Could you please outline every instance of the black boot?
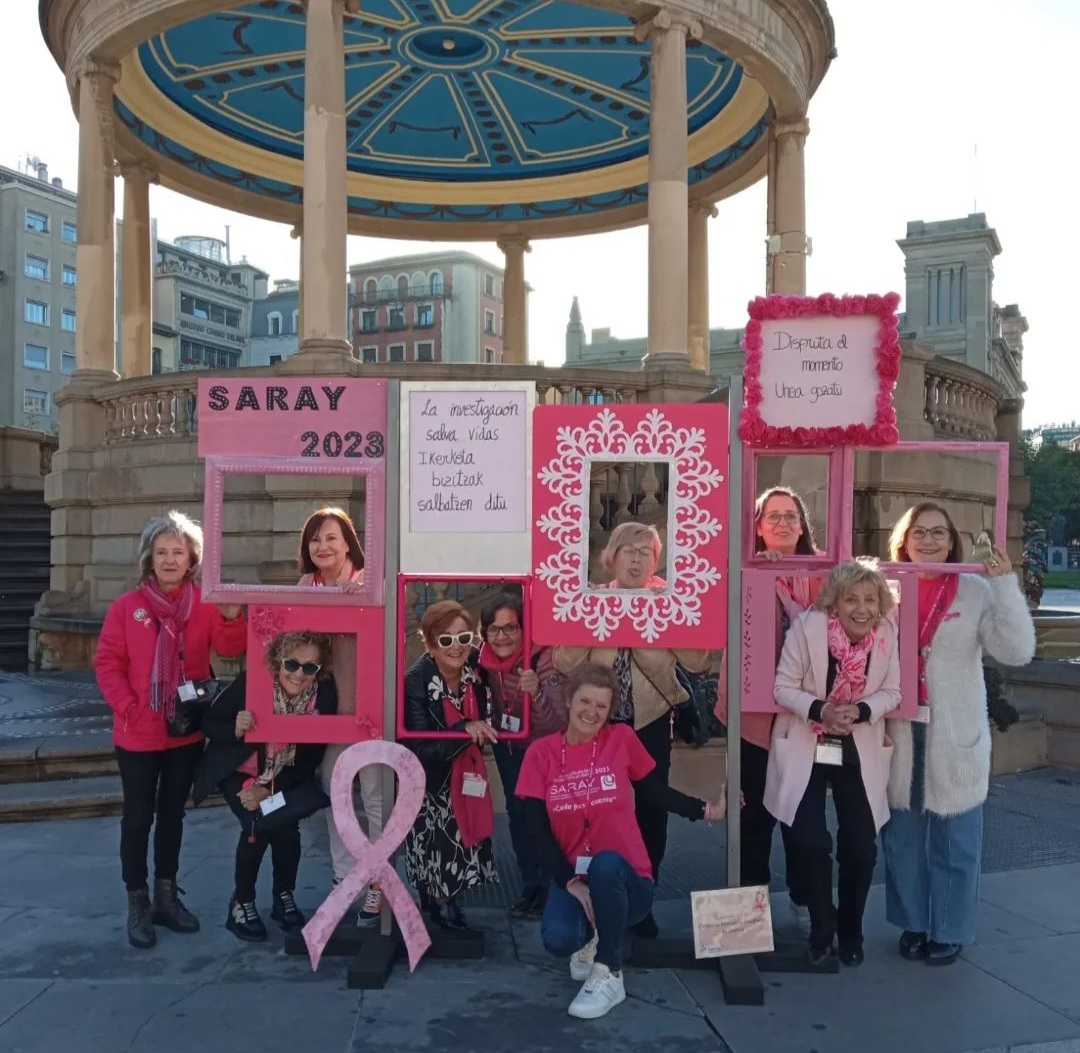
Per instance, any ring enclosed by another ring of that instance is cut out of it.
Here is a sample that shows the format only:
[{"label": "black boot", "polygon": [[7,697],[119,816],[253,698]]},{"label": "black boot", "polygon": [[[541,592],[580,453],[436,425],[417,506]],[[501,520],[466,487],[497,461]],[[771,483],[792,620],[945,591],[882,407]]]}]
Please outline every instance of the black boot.
[{"label": "black boot", "polygon": [[151,904],[148,889],[144,888],[134,891],[128,891],[128,905],[127,932],[129,943],[134,947],[140,949],[151,949],[156,943],[156,935],[153,925]]},{"label": "black boot", "polygon": [[184,905],[177,895],[178,889],[175,880],[165,879],[157,879],[154,886],[153,923],[164,926],[175,932],[189,934],[198,932],[200,927],[198,920]]},{"label": "black boot", "polygon": [[241,940],[252,942],[260,942],[267,940],[267,931],[258,913],[254,902],[240,903],[234,897],[230,899],[226,923],[226,928]]},{"label": "black boot", "polygon": [[275,894],[273,905],[271,909],[271,919],[276,922],[283,931],[302,928],[305,923],[305,917],[296,905],[292,891],[283,891]]}]

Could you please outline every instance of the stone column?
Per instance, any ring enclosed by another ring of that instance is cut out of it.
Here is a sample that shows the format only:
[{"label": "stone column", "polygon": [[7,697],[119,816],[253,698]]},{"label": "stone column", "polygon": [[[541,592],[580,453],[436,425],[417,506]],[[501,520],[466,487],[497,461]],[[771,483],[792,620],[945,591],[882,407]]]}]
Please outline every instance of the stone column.
[{"label": "stone column", "polygon": [[1022,398],[1006,398],[1001,401],[996,414],[996,441],[1009,443],[1009,481],[1006,550],[1015,567],[1019,569],[1023,567],[1023,525],[1024,513],[1030,502],[1030,482],[1027,476],[1023,456],[1020,448],[1022,411],[1024,403]]},{"label": "stone column", "polygon": [[683,19],[662,8],[648,21],[639,23],[635,31],[638,39],[649,38],[651,59],[648,195],[648,340],[645,366],[688,365],[687,345],[688,327],[687,281],[688,251],[688,148],[686,66],[686,37],[702,38],[701,23]]},{"label": "stone column", "polygon": [[689,207],[688,258],[688,345],[690,366],[710,373],[710,351],[708,256],[708,219],[717,217],[718,211],[715,206],[707,202],[692,202]]},{"label": "stone column", "polygon": [[768,233],[770,237],[768,248],[767,291],[774,294],[805,295],[807,240],[806,232],[804,147],[809,125],[805,117],[793,120],[775,120],[770,131],[768,178]]},{"label": "stone column", "polygon": [[499,239],[497,245],[505,255],[503,299],[503,362],[507,364],[527,364],[527,296],[524,265],[524,255],[532,250],[528,240],[525,236],[516,235]]},{"label": "stone column", "polygon": [[305,74],[304,170],[301,308],[301,352],[352,355],[345,326],[347,300],[346,275],[347,192],[344,51],[344,0],[307,0]]},{"label": "stone column", "polygon": [[130,164],[120,167],[124,183],[124,205],[121,256],[120,362],[122,377],[147,376],[152,374],[152,340],[153,252],[149,198],[149,184],[157,181],[156,173],[145,164]]}]

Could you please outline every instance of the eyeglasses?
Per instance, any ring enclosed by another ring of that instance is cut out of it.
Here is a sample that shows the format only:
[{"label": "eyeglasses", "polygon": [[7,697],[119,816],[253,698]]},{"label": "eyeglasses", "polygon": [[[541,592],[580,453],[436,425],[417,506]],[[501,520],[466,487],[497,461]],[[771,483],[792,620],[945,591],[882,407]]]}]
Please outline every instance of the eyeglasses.
[{"label": "eyeglasses", "polygon": [[501,625],[492,625],[487,628],[487,635],[490,637],[497,637],[504,636],[508,637],[517,635],[521,631],[521,626],[516,623]]},{"label": "eyeglasses", "polygon": [[447,633],[439,634],[436,638],[436,642],[439,647],[444,649],[448,649],[456,644],[460,646],[469,646],[474,642],[475,634],[471,631],[454,634]]},{"label": "eyeglasses", "polygon": [[634,547],[624,546],[619,551],[633,557],[635,556],[641,559],[649,559],[653,556],[653,551],[652,547]]},{"label": "eyeglasses", "polygon": [[800,521],[800,516],[798,512],[771,512],[763,516],[764,521],[771,526],[777,526],[782,522],[786,525],[792,526],[797,525]]},{"label": "eyeglasses", "polygon": [[320,672],[322,665],[314,662],[306,662],[302,663],[294,658],[285,658],[280,665],[289,673],[295,673],[301,670],[305,676],[314,676]]},{"label": "eyeglasses", "polygon": [[919,528],[912,528],[909,532],[909,539],[916,542],[922,541],[928,538],[938,542],[947,540],[950,536],[950,531],[944,527],[936,527],[931,529]]}]

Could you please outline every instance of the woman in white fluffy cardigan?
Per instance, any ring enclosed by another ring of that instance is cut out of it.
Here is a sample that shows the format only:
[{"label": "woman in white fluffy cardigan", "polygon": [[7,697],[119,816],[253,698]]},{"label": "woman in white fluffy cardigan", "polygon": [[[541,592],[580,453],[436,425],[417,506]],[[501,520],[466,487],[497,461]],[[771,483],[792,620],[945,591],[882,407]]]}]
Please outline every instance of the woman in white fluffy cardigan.
[{"label": "woman in white fluffy cardigan", "polygon": [[[898,948],[903,957],[941,966],[955,961],[964,945],[974,940],[981,865],[982,807],[988,793],[991,745],[982,662],[984,652],[1006,665],[1024,665],[1032,659],[1035,643],[1034,627],[1010,561],[1004,552],[995,547],[985,563],[985,577],[969,574],[922,574],[919,579],[919,702],[927,722],[887,721],[894,748],[888,790],[891,818],[881,832],[886,871],[886,910],[888,920],[903,930]],[[962,562],[961,537],[944,508],[929,501],[911,507],[894,526],[890,541],[891,559],[916,563]]]}]

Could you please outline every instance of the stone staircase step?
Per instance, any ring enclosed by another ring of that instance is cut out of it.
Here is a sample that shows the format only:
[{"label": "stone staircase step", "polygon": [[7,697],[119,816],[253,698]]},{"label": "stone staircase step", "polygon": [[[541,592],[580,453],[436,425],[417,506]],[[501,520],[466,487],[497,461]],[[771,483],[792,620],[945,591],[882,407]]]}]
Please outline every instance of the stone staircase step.
[{"label": "stone staircase step", "polygon": [[14,740],[0,748],[0,785],[75,779],[103,776],[115,776],[118,772],[110,731],[104,731],[85,738],[95,738],[95,744],[89,745],[81,738],[73,742],[69,736],[46,739]]}]

